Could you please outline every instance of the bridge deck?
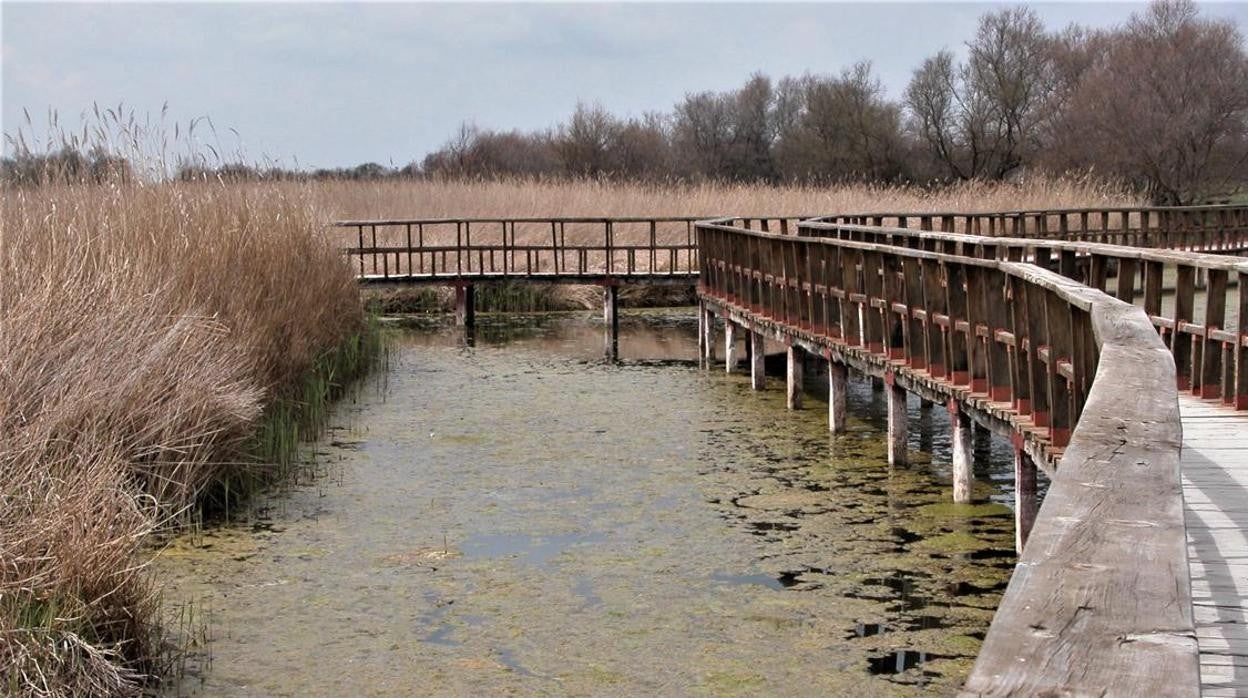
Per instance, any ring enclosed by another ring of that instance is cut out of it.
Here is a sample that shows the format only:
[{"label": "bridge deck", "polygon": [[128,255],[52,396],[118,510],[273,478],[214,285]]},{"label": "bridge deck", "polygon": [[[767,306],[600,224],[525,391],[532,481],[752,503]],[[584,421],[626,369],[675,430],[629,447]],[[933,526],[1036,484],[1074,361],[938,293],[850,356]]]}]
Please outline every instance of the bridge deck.
[{"label": "bridge deck", "polygon": [[1182,471],[1194,611],[1200,653],[1202,694],[1209,696],[1231,696],[1248,694],[1248,607],[1244,606],[1248,591],[1248,437],[1248,413],[1232,411],[1213,402],[1180,395],[1183,432]]}]

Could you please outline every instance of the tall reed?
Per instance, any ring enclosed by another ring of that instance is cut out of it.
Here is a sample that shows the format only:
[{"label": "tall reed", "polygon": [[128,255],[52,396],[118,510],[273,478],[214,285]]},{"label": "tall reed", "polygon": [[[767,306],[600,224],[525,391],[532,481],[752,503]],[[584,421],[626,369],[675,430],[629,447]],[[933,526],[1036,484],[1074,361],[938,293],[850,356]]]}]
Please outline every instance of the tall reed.
[{"label": "tall reed", "polygon": [[[366,328],[357,287],[348,265],[323,232],[324,216],[305,193],[267,185],[229,188],[218,183],[119,183],[4,190],[0,250],[0,689],[5,694],[92,695],[137,693],[160,656],[153,583],[143,571],[146,534],[199,502],[209,487],[245,468],[253,474],[266,466],[249,455],[266,410],[323,399],[331,383],[341,383],[364,364]],[[308,374],[318,375],[315,391],[306,393]]]}]

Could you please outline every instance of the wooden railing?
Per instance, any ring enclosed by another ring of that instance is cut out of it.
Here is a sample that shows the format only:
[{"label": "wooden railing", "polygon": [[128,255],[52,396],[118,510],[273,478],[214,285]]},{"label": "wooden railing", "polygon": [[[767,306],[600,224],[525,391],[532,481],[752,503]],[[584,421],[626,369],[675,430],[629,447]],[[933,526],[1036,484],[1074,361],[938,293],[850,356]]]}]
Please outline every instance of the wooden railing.
[{"label": "wooden railing", "polygon": [[1238,257],[1167,250],[1139,249],[1105,244],[937,233],[809,221],[801,223],[802,235],[828,237],[987,259],[1025,260],[1098,290],[1107,290],[1118,299],[1141,306],[1174,355],[1177,368],[1177,386],[1205,398],[1217,398],[1240,409],[1248,409],[1248,335],[1244,321],[1248,315],[1248,261]]},{"label": "wooden railing", "polygon": [[1129,246],[1212,252],[1248,249],[1248,206],[1224,206],[1080,208],[978,213],[952,212],[847,214],[818,218],[819,222],[978,235],[992,237],[1016,237],[1104,243]]},{"label": "wooden railing", "polygon": [[728,221],[699,222],[700,294],[745,318],[772,326],[791,341],[815,342],[833,353],[862,358],[945,390],[952,401],[990,401],[1022,438],[1045,440],[1061,458],[1045,502],[964,691],[977,695],[1100,695],[1110,688],[1123,694],[1194,694],[1199,684],[1178,463],[1181,439],[1174,360],[1144,310],[1033,263],[994,255],[956,255],[908,246],[829,237],[789,236],[747,230]]},{"label": "wooden railing", "polygon": [[[355,259],[360,278],[367,281],[423,281],[486,278],[523,278],[564,281],[604,278],[689,279],[698,269],[692,217],[610,218],[562,218],[344,220],[332,225],[351,231],[344,252]],[[795,230],[798,218],[761,217],[743,220],[743,224],[786,231]]]}]

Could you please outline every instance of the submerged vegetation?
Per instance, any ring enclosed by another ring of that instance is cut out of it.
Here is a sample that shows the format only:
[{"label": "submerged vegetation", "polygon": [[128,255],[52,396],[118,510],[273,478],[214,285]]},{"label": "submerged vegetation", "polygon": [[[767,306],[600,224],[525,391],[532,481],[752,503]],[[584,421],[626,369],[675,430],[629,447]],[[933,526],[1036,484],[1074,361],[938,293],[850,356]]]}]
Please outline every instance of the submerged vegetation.
[{"label": "submerged vegetation", "polygon": [[0,693],[64,695],[134,694],[161,670],[162,644],[155,584],[145,570],[148,534],[183,521],[237,484],[263,482],[281,473],[303,426],[315,428],[335,391],[367,368],[378,352],[377,327],[366,319],[352,273],[323,230],[324,215],[305,193],[271,186],[227,187],[217,183],[143,183],[127,177],[102,184],[78,184],[4,190],[0,234],[0,583]]}]

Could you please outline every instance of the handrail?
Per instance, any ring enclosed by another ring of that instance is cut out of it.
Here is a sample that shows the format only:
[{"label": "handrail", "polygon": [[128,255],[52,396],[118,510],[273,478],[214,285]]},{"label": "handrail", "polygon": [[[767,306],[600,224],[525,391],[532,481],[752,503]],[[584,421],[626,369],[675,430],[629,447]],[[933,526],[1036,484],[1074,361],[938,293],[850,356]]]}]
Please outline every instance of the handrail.
[{"label": "handrail", "polygon": [[1178,463],[1181,438],[1174,360],[1143,310],[1035,264],[836,238],[785,236],[747,230],[720,220],[699,222],[700,293],[747,316],[777,324],[789,335],[814,340],[834,351],[869,358],[893,371],[936,383],[960,401],[992,400],[1025,438],[1050,440],[1061,457],[1051,488],[965,689],[971,695],[1099,694],[1107,690],[1146,694],[1164,685],[1179,694],[1194,694],[1199,684]]},{"label": "handrail", "polygon": [[[1140,305],[1176,357],[1178,387],[1205,398],[1218,398],[1240,410],[1248,408],[1248,312],[1248,292],[1232,292],[1232,282],[1240,289],[1248,289],[1248,261],[1229,256],[1043,239],[994,237],[806,221],[799,224],[800,234],[863,240],[885,245],[916,246],[953,254],[1016,260],[1027,259],[1098,290],[1106,289],[1111,272],[1116,278],[1112,294],[1126,302]],[[1164,308],[1163,297],[1167,280],[1172,280],[1173,302]],[[1196,292],[1203,291],[1205,300],[1202,318],[1196,317]],[[1229,321],[1227,308],[1235,309],[1235,328]]]},{"label": "handrail", "polygon": [[[551,222],[566,223],[645,223],[653,221],[664,222],[684,222],[691,223],[706,219],[706,216],[619,216],[597,217],[554,216],[550,217],[444,217],[397,219],[352,219],[332,221],[330,227],[346,227],[421,224],[474,223],[547,223]],[[815,215],[762,215],[749,217],[749,220],[786,220],[793,221],[813,219]]]}]

